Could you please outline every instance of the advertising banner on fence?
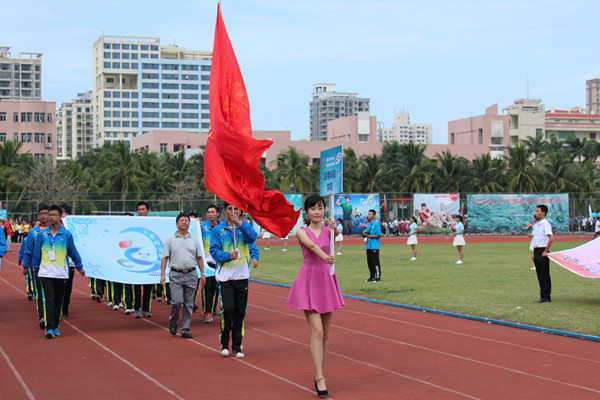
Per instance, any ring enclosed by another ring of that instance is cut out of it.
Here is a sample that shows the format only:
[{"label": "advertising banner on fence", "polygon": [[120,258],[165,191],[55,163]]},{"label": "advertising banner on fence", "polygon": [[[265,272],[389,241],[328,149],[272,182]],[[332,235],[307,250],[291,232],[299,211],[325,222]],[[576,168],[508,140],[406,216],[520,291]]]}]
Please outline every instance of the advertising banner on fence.
[{"label": "advertising banner on fence", "polygon": [[[141,284],[152,284],[160,282],[160,266],[163,253],[163,245],[167,237],[174,234],[176,230],[175,218],[167,217],[92,216],[69,216],[64,219],[66,228],[73,234],[75,245],[82,259],[87,276],[117,282]],[[189,232],[198,238],[202,244],[201,233],[198,221],[194,219],[190,225]]]},{"label": "advertising banner on fence", "polygon": [[550,259],[561,266],[578,275],[589,278],[600,278],[600,259],[598,256],[600,253],[600,238],[599,238],[585,244],[572,249],[549,253]]},{"label": "advertising banner on fence", "polygon": [[460,214],[460,197],[458,193],[442,194],[427,194],[415,193],[413,196],[413,209],[411,214],[416,218],[419,225],[419,232],[434,233],[451,233],[451,228],[454,224],[453,216]]},{"label": "advertising banner on fence", "polygon": [[546,217],[551,225],[554,232],[569,232],[569,199],[568,194],[469,194],[467,198],[468,233],[525,233],[533,221],[533,216],[537,206],[543,204],[547,206],[549,210]]},{"label": "advertising banner on fence", "polygon": [[361,234],[366,226],[366,219],[368,211],[372,209],[376,211],[376,219],[380,220],[380,201],[379,194],[342,194],[340,195],[334,195],[334,215],[335,219],[342,219],[343,229],[343,234]]}]

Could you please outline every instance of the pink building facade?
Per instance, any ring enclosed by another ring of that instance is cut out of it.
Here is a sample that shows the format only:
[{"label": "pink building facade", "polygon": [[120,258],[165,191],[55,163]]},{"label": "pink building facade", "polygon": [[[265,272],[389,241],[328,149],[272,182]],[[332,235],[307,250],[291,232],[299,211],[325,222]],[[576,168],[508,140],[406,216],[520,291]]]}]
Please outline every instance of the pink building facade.
[{"label": "pink building facade", "polygon": [[498,105],[496,104],[487,108],[484,115],[461,119],[448,122],[448,147],[453,154],[459,155],[471,160],[480,155],[489,153],[494,157],[502,157],[508,153],[506,149],[509,144],[509,131],[510,115],[498,115]]},{"label": "pink building facade", "polygon": [[23,143],[18,153],[29,153],[36,159],[44,158],[55,159],[56,155],[56,102],[34,101],[26,101],[0,100],[0,142],[12,140]]}]

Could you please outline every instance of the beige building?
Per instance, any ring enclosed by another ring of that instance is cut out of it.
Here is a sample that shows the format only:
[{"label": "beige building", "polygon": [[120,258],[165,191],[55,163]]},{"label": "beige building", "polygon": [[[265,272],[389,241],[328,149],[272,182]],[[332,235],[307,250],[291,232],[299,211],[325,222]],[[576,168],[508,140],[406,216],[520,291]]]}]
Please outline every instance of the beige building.
[{"label": "beige building", "polygon": [[212,52],[188,50],[175,46],[162,46],[159,37],[117,36],[102,35],[93,44],[93,147],[101,146],[105,143],[124,141],[129,146],[131,139],[152,130],[184,130],[190,132],[208,132],[210,124],[208,98]]},{"label": "beige building", "polygon": [[578,107],[574,107],[567,110],[558,110],[553,108],[545,113],[545,138],[550,139],[554,134],[560,141],[574,136],[580,139],[597,140],[600,138],[600,114],[591,114],[585,113],[585,109]]},{"label": "beige building", "polygon": [[57,158],[62,159],[74,159],[84,154],[92,148],[93,133],[93,126],[92,90],[84,93],[79,93],[77,97],[70,102],[63,103],[57,113]]},{"label": "beige building", "polygon": [[42,53],[19,53],[18,58],[12,58],[9,47],[0,46],[0,100],[41,100],[41,61]]},{"label": "beige building", "polygon": [[600,115],[600,78],[594,78],[586,81],[586,113]]},{"label": "beige building", "polygon": [[349,144],[356,144],[377,143],[377,118],[374,116],[370,116],[369,112],[358,112],[356,116],[349,116],[328,121],[327,126],[327,142],[345,142]]},{"label": "beige building", "polygon": [[510,117],[510,125],[509,130],[510,142],[505,144],[513,145],[518,143],[528,137],[535,137],[537,133],[544,133],[545,121],[545,109],[540,99],[516,99],[513,105],[503,108],[503,114]]},{"label": "beige building", "polygon": [[394,121],[391,128],[386,128],[382,125],[378,131],[379,141],[384,142],[391,142],[396,141],[399,143],[432,144],[432,126],[427,124],[419,123],[410,123],[410,113],[394,113]]}]

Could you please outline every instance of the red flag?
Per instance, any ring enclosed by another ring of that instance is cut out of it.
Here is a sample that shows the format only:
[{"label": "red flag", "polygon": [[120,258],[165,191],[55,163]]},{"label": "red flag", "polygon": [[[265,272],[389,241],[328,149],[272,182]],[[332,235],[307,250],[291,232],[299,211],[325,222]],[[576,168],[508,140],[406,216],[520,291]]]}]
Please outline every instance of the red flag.
[{"label": "red flag", "polygon": [[278,236],[285,237],[292,230],[298,219],[301,210],[296,211],[280,191],[265,191],[265,182],[260,170],[261,157],[273,142],[268,140],[258,140],[252,137],[248,97],[242,76],[218,6],[214,41],[209,92],[209,103],[211,126],[204,156],[205,170],[205,188],[227,202],[249,213],[260,226]]}]

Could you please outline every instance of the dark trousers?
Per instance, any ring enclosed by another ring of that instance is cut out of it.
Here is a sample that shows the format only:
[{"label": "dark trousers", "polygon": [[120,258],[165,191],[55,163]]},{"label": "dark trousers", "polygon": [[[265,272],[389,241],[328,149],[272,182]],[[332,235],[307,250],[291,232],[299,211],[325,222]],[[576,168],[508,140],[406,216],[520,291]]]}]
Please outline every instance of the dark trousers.
[{"label": "dark trousers", "polygon": [[230,334],[231,334],[232,350],[234,353],[241,352],[243,347],[242,343],[244,322],[246,312],[248,295],[248,279],[242,280],[235,280],[220,282],[221,300],[221,328],[220,339],[222,348],[229,349]]},{"label": "dark trousers", "polygon": [[540,298],[542,299],[551,300],[551,281],[549,269],[549,258],[541,256],[546,248],[534,248],[533,255],[534,255],[533,259],[540,288]]},{"label": "dark trousers", "polygon": [[89,278],[89,284],[92,296],[93,295],[95,295],[100,296],[101,299],[104,295],[104,291],[105,281],[101,279],[95,278]]},{"label": "dark trousers", "polygon": [[38,320],[41,320],[46,317],[44,317],[44,307],[43,288],[40,281],[40,278],[38,277],[36,272],[34,272],[33,276],[35,283],[34,281],[36,292],[36,305],[38,317]]},{"label": "dark trousers", "polygon": [[35,274],[33,269],[31,266],[27,268],[27,274],[25,278],[26,282],[26,291],[28,296],[36,297],[35,278]]},{"label": "dark trousers", "polygon": [[115,282],[107,281],[106,286],[107,302],[111,302],[114,305],[118,306],[122,301],[123,284],[119,282]]},{"label": "dark trousers", "polygon": [[44,313],[45,325],[45,331],[52,330],[59,327],[61,317],[63,300],[65,292],[66,279],[61,279],[40,277],[39,279],[43,290]]},{"label": "dark trousers", "polygon": [[202,290],[202,299],[203,311],[206,313],[213,313],[216,309],[219,292],[218,285],[216,279],[213,275],[212,277],[206,277],[204,286]]},{"label": "dark trousers", "polygon": [[343,232],[341,232],[345,235],[350,235],[352,232],[352,220],[344,220],[342,221],[343,227]]},{"label": "dark trousers", "polygon": [[367,249],[367,261],[371,279],[381,279],[381,270],[379,258],[379,249]]},{"label": "dark trousers", "polygon": [[[140,301],[141,303],[141,310],[145,312],[149,312],[150,308],[151,298],[154,284],[125,284],[125,308],[128,309],[140,310]],[[142,286],[143,288],[143,296],[142,293]]]},{"label": "dark trousers", "polygon": [[154,296],[152,296],[156,299],[162,299],[164,290],[163,285],[161,285],[160,283],[154,285]]},{"label": "dark trousers", "polygon": [[69,267],[69,278],[66,280],[65,291],[62,308],[62,313],[64,314],[68,314],[73,286],[73,284],[75,269],[74,267]]}]

